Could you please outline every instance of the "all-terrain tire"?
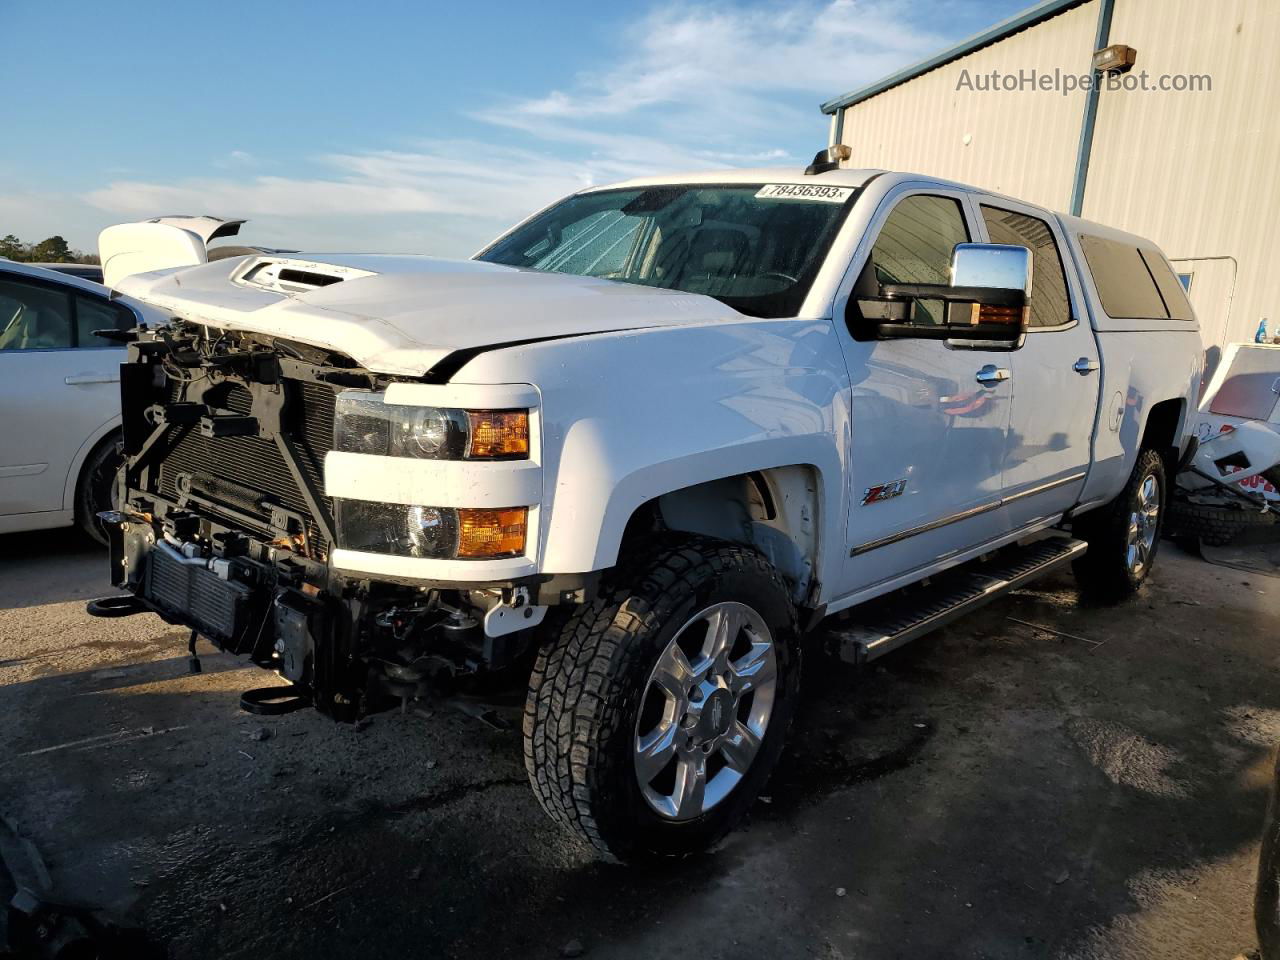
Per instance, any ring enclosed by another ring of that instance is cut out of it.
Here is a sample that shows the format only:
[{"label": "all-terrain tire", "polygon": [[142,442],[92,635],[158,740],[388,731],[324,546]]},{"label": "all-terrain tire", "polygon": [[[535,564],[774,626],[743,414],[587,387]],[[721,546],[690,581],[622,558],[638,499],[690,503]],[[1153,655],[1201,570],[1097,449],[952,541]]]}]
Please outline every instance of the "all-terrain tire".
[{"label": "all-terrain tire", "polygon": [[[799,633],[789,591],[775,569],[758,552],[741,545],[700,537],[667,537],[654,542],[604,582],[597,598],[575,611],[558,635],[540,650],[530,682],[523,723],[525,764],[535,795],[551,819],[621,861],[687,856],[712,844],[740,822],[767,781],[784,744],[797,699],[800,671]],[[649,679],[660,656],[693,615],[722,602],[747,604],[760,615],[774,639],[777,675],[772,714],[749,770],[724,799],[694,819],[674,820],[660,816],[644,798],[634,766],[637,723]]]},{"label": "all-terrain tire", "polygon": [[[1088,552],[1073,563],[1073,570],[1082,592],[1093,601],[1107,603],[1119,602],[1135,594],[1145,581],[1152,567],[1160,542],[1168,499],[1165,461],[1156,450],[1144,449],[1139,454],[1130,477],[1123,491],[1110,503],[1075,519],[1072,526],[1075,536],[1088,542]],[[1138,509],[1144,484],[1153,476],[1156,482],[1159,510],[1155,520],[1154,537],[1143,565],[1136,570],[1130,559],[1130,526]]]},{"label": "all-terrain tire", "polygon": [[116,474],[123,462],[123,455],[120,436],[115,434],[108,437],[92,450],[82,467],[76,493],[75,509],[76,521],[83,531],[103,546],[107,544],[107,534],[96,514],[113,508]]},{"label": "all-terrain tire", "polygon": [[1227,546],[1247,531],[1262,529],[1275,524],[1275,514],[1270,512],[1265,514],[1255,509],[1199,504],[1175,499],[1168,506],[1168,531],[1175,536],[1195,537],[1205,544],[1211,546]]}]

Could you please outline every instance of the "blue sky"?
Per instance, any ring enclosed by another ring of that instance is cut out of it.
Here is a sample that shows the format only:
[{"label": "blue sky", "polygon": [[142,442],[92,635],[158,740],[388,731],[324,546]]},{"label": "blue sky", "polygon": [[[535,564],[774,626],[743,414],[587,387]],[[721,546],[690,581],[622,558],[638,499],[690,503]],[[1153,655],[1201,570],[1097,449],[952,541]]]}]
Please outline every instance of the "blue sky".
[{"label": "blue sky", "polygon": [[12,86],[0,109],[0,231],[34,241],[59,232],[76,247],[93,250],[98,230],[113,223],[173,212],[248,217],[245,241],[320,250],[372,250],[466,256],[514,221],[570,190],[636,175],[687,169],[805,162],[826,143],[827,126],[817,104],[919,59],[1025,7],[1025,0],[825,0],[767,3],[690,0],[648,3],[550,2],[416,3],[399,0],[189,3],[0,0],[0,58]]}]

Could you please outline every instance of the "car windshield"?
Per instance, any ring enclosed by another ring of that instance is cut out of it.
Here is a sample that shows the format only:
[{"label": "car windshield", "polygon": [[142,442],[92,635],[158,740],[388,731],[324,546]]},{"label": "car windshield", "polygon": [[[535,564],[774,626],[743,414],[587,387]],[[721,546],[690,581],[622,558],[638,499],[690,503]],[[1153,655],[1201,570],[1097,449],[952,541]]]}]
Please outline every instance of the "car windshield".
[{"label": "car windshield", "polygon": [[536,270],[568,273],[709,295],[748,315],[771,318],[796,316],[837,230],[856,194],[855,188],[813,184],[756,184],[748,185],[664,185],[658,187],[596,191],[572,196],[531,219],[478,255],[479,260]]}]

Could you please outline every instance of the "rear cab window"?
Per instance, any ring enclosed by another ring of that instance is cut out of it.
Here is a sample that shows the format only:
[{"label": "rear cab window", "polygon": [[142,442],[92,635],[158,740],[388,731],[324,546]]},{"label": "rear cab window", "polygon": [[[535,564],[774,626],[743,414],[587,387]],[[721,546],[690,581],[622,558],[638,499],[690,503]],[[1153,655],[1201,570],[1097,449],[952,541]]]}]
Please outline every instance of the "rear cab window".
[{"label": "rear cab window", "polygon": [[1165,257],[1158,250],[1140,249],[1140,253],[1157,286],[1170,319],[1189,321],[1194,320],[1194,314],[1186,292],[1186,288],[1176,275]]},{"label": "rear cab window", "polygon": [[1142,249],[1123,242],[1088,234],[1079,234],[1080,244],[1104,310],[1112,319],[1163,319],[1190,320],[1194,319],[1190,304],[1182,287],[1165,258],[1155,249]]}]

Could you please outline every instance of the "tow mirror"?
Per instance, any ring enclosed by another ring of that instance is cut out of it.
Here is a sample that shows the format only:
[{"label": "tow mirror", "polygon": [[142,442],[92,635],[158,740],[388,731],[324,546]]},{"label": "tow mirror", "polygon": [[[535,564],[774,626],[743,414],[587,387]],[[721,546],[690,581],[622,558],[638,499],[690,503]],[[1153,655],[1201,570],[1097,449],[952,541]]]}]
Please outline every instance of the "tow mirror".
[{"label": "tow mirror", "polygon": [[[1026,332],[1029,315],[1028,301],[1032,290],[1032,263],[1030,249],[1019,245],[960,243],[953,248],[950,285],[887,283],[879,286],[880,297],[856,299],[865,339],[923,338],[960,341],[956,345],[997,343],[1016,346]],[[932,311],[921,302],[935,301],[938,305]]]}]

